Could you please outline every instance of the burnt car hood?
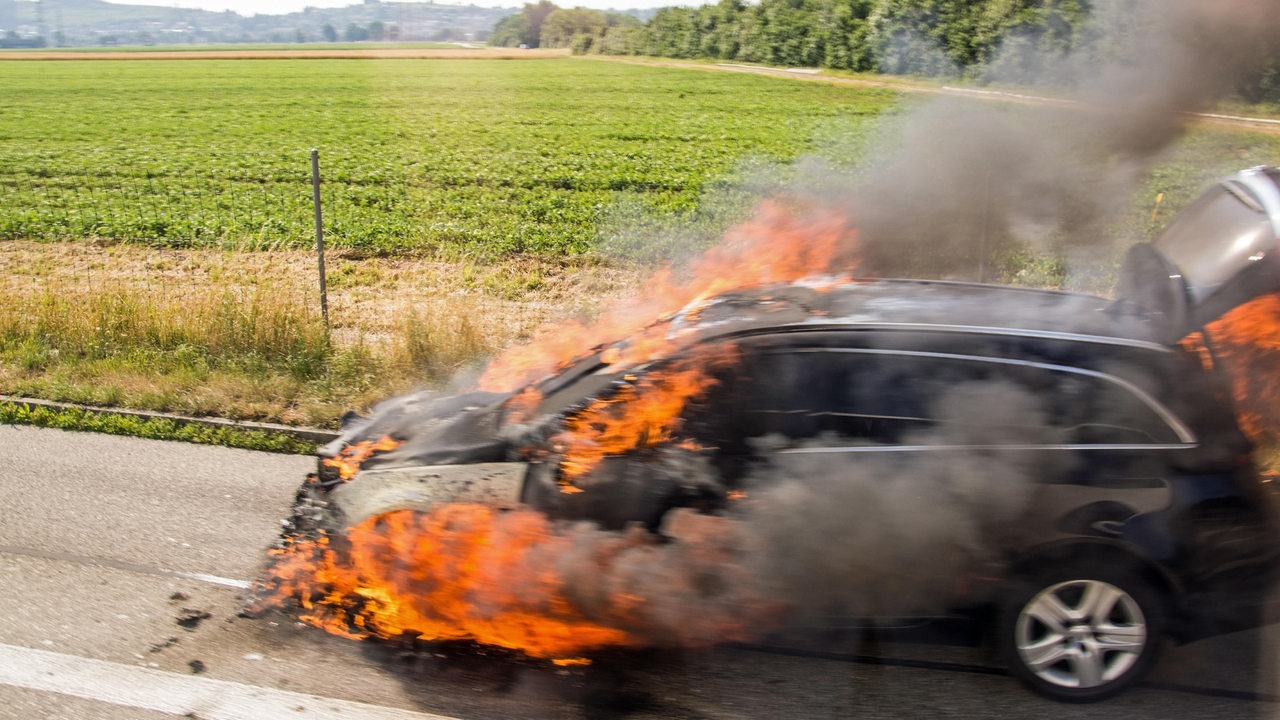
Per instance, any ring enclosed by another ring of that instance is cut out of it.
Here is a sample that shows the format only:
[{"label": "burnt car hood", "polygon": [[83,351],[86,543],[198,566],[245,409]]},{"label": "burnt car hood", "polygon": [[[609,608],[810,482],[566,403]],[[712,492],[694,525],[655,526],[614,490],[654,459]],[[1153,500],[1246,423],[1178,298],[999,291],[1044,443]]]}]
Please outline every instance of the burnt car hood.
[{"label": "burnt car hood", "polygon": [[1216,183],[1177,216],[1153,243],[1134,245],[1123,265],[1117,296],[1133,303],[1161,321],[1167,341],[1173,342],[1249,300],[1280,289],[1280,168],[1256,167],[1241,171]]},{"label": "burnt car hood", "polygon": [[378,405],[368,419],[358,418],[344,426],[344,431],[337,439],[320,449],[320,458],[333,457],[345,448],[363,442],[376,442],[387,435],[399,443],[394,448],[375,454],[362,464],[362,469],[470,463],[499,462],[508,460],[510,444],[501,437],[499,430],[503,406],[511,397],[510,393],[472,392],[451,396],[441,396],[429,391],[422,391],[386,401]]}]

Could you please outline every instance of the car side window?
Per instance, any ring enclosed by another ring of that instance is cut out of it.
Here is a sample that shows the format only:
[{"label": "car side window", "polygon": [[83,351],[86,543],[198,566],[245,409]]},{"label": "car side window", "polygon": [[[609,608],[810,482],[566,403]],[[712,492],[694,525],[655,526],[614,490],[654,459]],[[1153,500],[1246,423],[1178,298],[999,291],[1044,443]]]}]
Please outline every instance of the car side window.
[{"label": "car side window", "polygon": [[1098,445],[1176,443],[1179,437],[1156,409],[1130,387],[1101,374],[1065,367],[936,353],[826,347],[822,348],[762,348],[745,353],[733,379],[721,383],[701,404],[702,434],[715,434],[714,445],[725,447],[749,438],[771,438],[784,445]]},{"label": "car side window", "polygon": [[756,382],[759,391],[746,393],[744,413],[754,419],[755,434],[775,434],[791,440],[833,444],[936,444],[951,441],[942,438],[949,426],[960,423],[946,407],[943,398],[964,388],[974,388],[994,379],[989,364],[942,362],[930,357],[871,350],[824,349],[768,351],[746,361],[745,369]]},{"label": "car side window", "polygon": [[1053,376],[1054,422],[1068,431],[1068,441],[1078,444],[1164,444],[1181,442],[1179,435],[1159,413],[1133,390],[1104,376],[1055,372]]}]

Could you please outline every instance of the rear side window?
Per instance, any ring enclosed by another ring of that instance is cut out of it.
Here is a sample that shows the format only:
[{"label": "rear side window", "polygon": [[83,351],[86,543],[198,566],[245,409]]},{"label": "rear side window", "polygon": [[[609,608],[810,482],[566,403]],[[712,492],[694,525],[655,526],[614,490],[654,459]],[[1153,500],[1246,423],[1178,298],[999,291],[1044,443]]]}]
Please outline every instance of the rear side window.
[{"label": "rear side window", "polygon": [[[721,440],[772,437],[785,444],[856,445],[881,444],[912,445],[1132,445],[1177,443],[1182,441],[1162,410],[1139,391],[1105,375],[1059,366],[936,353],[832,348],[766,349],[744,355],[736,377],[699,403],[697,427],[724,436]],[[708,422],[707,413],[719,413],[721,418]]]}]

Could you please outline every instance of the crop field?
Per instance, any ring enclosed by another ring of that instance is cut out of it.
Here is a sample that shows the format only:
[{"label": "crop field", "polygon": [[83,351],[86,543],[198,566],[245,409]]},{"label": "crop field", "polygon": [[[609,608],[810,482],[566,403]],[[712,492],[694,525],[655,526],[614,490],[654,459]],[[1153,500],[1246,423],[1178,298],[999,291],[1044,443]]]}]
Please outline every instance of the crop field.
[{"label": "crop field", "polygon": [[[344,413],[414,387],[448,385],[483,359],[556,319],[587,313],[643,284],[645,261],[690,253],[748,214],[761,195],[787,182],[792,162],[809,154],[857,170],[892,131],[895,117],[920,96],[883,88],[531,54],[528,60],[432,59],[195,59],[0,60],[0,394],[194,414],[330,426]],[[1114,234],[1121,239],[1148,236],[1210,180],[1247,165],[1280,162],[1280,135],[1204,125],[1187,135],[1151,172]],[[309,149],[320,149],[326,242],[337,249],[329,257],[329,323],[320,316],[316,287]],[[1052,261],[1030,271],[1004,280],[1047,285],[1063,282]],[[1113,259],[1099,253],[1097,264],[1113,271]]]},{"label": "crop field", "polygon": [[[708,237],[746,212],[760,183],[758,169],[812,152],[855,156],[882,112],[896,105],[893,91],[856,92],[771,78],[706,73],[560,58],[521,61],[366,59],[209,59],[0,61],[0,118],[0,393],[104,405],[320,425],[407,388],[438,384],[552,319],[592,310],[603,299],[637,286],[636,268],[581,254],[641,227],[699,228]],[[329,259],[330,324],[323,323],[317,303],[309,149],[320,149],[326,242],[338,249]]]},{"label": "crop field", "polygon": [[321,150],[327,242],[378,253],[413,251],[494,258],[513,253],[563,254],[588,250],[628,212],[684,225],[728,222],[732,210],[699,208],[703,195],[715,185],[722,197],[733,197],[732,179],[744,159],[786,162],[803,153],[828,151],[833,138],[862,131],[897,98],[892,91],[859,92],[769,78],[670,70],[566,58],[534,61],[274,60],[0,62],[0,159],[0,238],[45,240],[95,238],[177,248],[281,249],[306,247],[314,241],[308,150]]}]

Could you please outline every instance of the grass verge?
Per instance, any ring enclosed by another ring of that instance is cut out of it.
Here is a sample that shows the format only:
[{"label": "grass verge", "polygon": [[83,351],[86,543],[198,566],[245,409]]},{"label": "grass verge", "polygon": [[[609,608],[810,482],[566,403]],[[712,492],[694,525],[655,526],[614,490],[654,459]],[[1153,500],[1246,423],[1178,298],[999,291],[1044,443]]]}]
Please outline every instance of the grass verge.
[{"label": "grass verge", "polygon": [[3,401],[0,405],[0,424],[26,425],[80,431],[86,431],[151,439],[170,440],[287,454],[313,454],[318,444],[281,432],[257,429],[247,429],[230,426],[214,427],[172,418],[146,417],[80,408],[59,408],[29,405],[21,402]]},{"label": "grass verge", "polygon": [[639,270],[587,260],[514,259],[499,266],[405,258],[332,257],[330,265],[330,328],[320,315],[313,256],[305,252],[226,253],[215,251],[180,251],[73,243],[38,244],[0,241],[0,394],[96,406],[331,428],[346,411],[366,409],[381,400],[416,388],[446,387],[498,349],[522,339],[551,320],[590,311],[599,301],[635,284]]}]

